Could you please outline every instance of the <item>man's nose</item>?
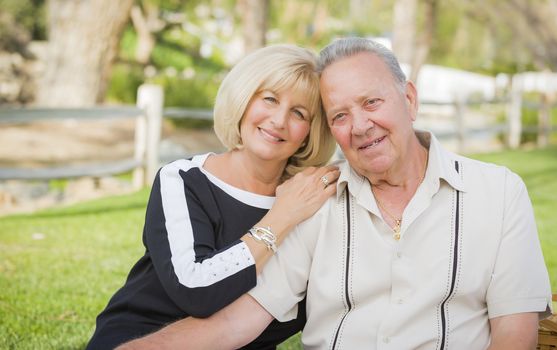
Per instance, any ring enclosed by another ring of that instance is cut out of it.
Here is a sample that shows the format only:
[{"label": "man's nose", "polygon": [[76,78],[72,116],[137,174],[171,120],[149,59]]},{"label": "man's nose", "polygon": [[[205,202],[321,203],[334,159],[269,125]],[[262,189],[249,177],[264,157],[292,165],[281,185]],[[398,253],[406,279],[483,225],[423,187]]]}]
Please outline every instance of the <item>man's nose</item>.
[{"label": "man's nose", "polygon": [[355,135],[365,135],[372,127],[373,129],[374,124],[372,120],[368,114],[362,111],[358,111],[354,113],[353,114],[353,118],[352,133]]}]

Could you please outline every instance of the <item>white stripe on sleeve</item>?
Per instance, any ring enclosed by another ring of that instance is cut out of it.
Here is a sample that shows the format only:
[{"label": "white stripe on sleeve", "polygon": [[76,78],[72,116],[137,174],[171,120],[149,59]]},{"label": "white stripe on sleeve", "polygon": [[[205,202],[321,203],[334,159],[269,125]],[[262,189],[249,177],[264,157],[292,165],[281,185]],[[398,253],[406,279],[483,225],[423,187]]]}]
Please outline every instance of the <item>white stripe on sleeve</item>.
[{"label": "white stripe on sleeve", "polygon": [[242,242],[202,262],[195,262],[194,239],[183,182],[179,172],[188,170],[197,166],[186,160],[179,160],[162,167],[160,174],[161,198],[170,249],[172,255],[171,260],[176,274],[180,283],[189,288],[209,286],[234,274],[254,264],[254,259],[246,244]]}]

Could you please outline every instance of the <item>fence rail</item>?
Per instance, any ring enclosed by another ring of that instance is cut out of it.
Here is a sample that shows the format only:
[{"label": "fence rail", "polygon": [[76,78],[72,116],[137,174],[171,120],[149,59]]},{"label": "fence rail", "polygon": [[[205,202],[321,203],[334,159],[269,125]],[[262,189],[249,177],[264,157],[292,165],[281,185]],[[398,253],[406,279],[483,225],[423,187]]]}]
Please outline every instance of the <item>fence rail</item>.
[{"label": "fence rail", "polygon": [[78,119],[83,120],[88,119],[92,120],[105,119],[111,119],[134,118],[144,114],[144,110],[134,106],[118,106],[116,107],[102,107],[80,108],[6,108],[0,109],[0,124],[8,124],[27,123],[39,121],[47,121],[69,119]]},{"label": "fence rail", "polygon": [[[0,168],[0,180],[16,179],[41,180],[90,176],[97,177],[118,174],[133,170],[133,183],[136,188],[150,184],[159,166],[159,158],[158,149],[160,141],[162,118],[212,120],[212,111],[207,109],[163,108],[163,93],[161,87],[153,85],[143,85],[138,89],[138,106],[108,106],[85,108],[28,108],[22,109],[0,108],[0,125],[28,123],[39,121],[48,121],[65,119],[88,120],[134,118],[135,124],[134,157],[109,162],[39,168]],[[514,99],[503,99],[487,101],[462,99],[452,102],[420,101],[421,106],[445,106],[452,107],[453,125],[445,130],[430,128],[439,139],[456,138],[461,152],[468,137],[503,134],[512,147],[522,133],[536,133],[547,141],[548,135],[557,130],[557,126],[552,126],[547,115],[551,108],[557,107],[557,103],[524,101]],[[468,107],[488,104],[506,106],[507,122],[477,128],[465,126],[465,115]],[[545,117],[545,122],[537,126],[522,126],[520,122],[520,108],[540,110],[540,122]],[[520,124],[517,125],[517,112]]]},{"label": "fence rail", "polygon": [[0,168],[0,180],[20,179],[25,180],[45,180],[54,179],[73,178],[89,176],[94,177],[100,177],[124,173],[135,169],[143,165],[134,159],[124,159],[124,160],[100,163],[91,163],[72,166],[67,166],[40,168],[31,168],[27,169],[21,168]]}]

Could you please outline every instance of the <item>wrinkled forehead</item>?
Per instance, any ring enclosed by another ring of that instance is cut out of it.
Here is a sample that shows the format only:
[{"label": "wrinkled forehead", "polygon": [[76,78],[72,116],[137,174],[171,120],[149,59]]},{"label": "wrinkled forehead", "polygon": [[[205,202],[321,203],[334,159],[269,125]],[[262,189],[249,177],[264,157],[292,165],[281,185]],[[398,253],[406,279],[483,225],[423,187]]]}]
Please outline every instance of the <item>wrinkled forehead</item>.
[{"label": "wrinkled forehead", "polygon": [[389,94],[393,92],[400,92],[400,84],[396,81],[394,76],[384,62],[373,54],[365,53],[351,56],[341,59],[331,64],[324,69],[320,77],[320,91],[325,109],[330,108],[332,104],[337,104],[348,101],[359,99],[366,96],[381,94]]}]

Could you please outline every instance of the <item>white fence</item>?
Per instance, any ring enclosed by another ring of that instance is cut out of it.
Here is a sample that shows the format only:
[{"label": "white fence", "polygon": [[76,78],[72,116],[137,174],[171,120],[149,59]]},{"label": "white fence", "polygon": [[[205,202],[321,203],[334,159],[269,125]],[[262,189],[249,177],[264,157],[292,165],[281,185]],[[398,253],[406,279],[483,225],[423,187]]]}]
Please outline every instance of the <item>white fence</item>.
[{"label": "white fence", "polygon": [[158,153],[163,116],[174,118],[191,118],[212,119],[211,111],[190,109],[163,108],[163,102],[164,98],[162,88],[155,85],[141,85],[138,91],[137,106],[102,107],[80,108],[44,108],[0,109],[0,124],[16,124],[29,123],[37,121],[49,121],[71,119],[79,121],[90,120],[133,118],[135,122],[134,152],[132,157],[115,161],[96,162],[77,166],[72,165],[52,167],[34,168],[0,168],[0,180],[18,179],[27,180],[41,180],[82,177],[86,176],[99,177],[133,171],[133,184],[136,189],[151,184],[159,165],[159,157]]},{"label": "white fence", "polygon": [[[163,117],[177,119],[183,118],[212,120],[212,111],[206,110],[179,108],[163,108],[163,92],[161,87],[154,85],[143,85],[138,89],[138,106],[98,107],[79,109],[0,109],[0,124],[15,123],[28,123],[36,121],[71,119],[81,120],[94,119],[135,118],[135,145],[133,157],[117,161],[74,166],[49,167],[36,169],[20,168],[0,168],[0,180],[15,179],[40,180],[89,176],[98,177],[133,171],[133,183],[136,188],[151,184],[159,165],[159,147]],[[522,133],[537,133],[539,146],[545,146],[551,132],[556,129],[550,122],[550,110],[557,106],[548,99],[543,99],[538,103],[525,103],[516,92],[511,100],[471,101],[461,98],[454,102],[443,102],[421,101],[420,110],[443,109],[449,111],[449,126],[442,127],[437,121],[426,127],[442,140],[449,138],[456,140],[457,150],[465,153],[470,139],[481,135],[504,135],[508,146],[517,148]],[[507,113],[507,121],[478,126],[469,125],[467,121],[470,109],[482,105],[496,106]],[[535,128],[524,128],[521,124],[521,110],[524,107],[538,110],[540,123]]]}]

